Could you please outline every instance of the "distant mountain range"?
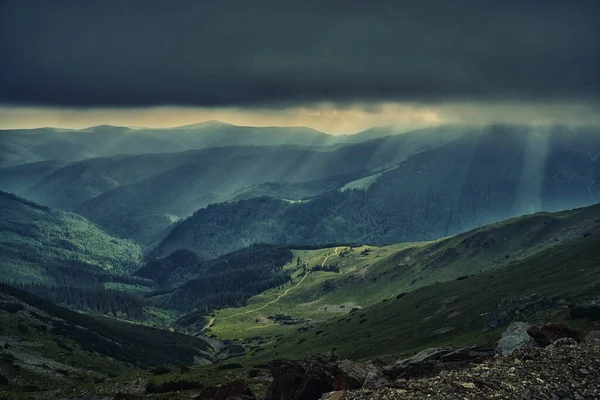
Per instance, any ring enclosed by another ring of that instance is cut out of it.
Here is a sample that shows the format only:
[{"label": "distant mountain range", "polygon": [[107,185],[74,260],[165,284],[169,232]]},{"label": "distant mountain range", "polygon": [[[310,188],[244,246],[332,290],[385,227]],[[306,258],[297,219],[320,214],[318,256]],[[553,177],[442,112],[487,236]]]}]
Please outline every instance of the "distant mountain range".
[{"label": "distant mountain range", "polygon": [[392,127],[384,127],[355,134],[334,136],[306,127],[260,127],[238,126],[215,121],[209,121],[204,123],[164,129],[137,128],[104,125],[78,130],[54,128],[25,129],[21,130],[0,130],[0,167],[4,167],[49,160],[76,161],[90,158],[105,157],[121,154],[138,154],[179,152],[194,149],[229,146],[276,146],[281,145],[326,146],[359,142],[404,132]]},{"label": "distant mountain range", "polygon": [[[116,236],[136,240],[150,256],[163,256],[182,247],[191,250],[209,259],[256,243],[316,245],[335,242],[379,244],[438,238],[511,217],[542,210],[553,211],[588,205],[600,200],[600,133],[597,127],[533,126],[497,125],[479,127],[451,126],[424,129],[401,134],[392,127],[374,128],[355,135],[333,137],[307,128],[253,128],[211,122],[163,130],[102,126],[80,131],[60,131],[53,129],[0,132],[2,148],[17,147],[5,164],[23,162],[27,159],[61,155],[61,161],[42,161],[0,168],[0,188],[47,206],[81,214]],[[71,152],[73,146],[89,150]],[[80,157],[96,157],[75,161]],[[50,152],[54,146],[61,151]]]},{"label": "distant mountain range", "polygon": [[273,196],[277,198],[298,199],[309,198],[341,187],[346,183],[392,167],[417,152],[441,145],[463,134],[462,130],[446,128],[417,131],[401,135],[385,137],[351,145],[315,147],[285,145],[275,146],[239,146],[211,148],[175,153],[123,155],[85,160],[66,164],[62,162],[41,162],[0,169],[0,187],[46,205],[83,214],[119,236],[133,238],[148,248],[164,236],[171,225],[178,220],[209,204],[261,195]]},{"label": "distant mountain range", "polygon": [[573,129],[558,127],[544,130],[509,126],[492,126],[483,129],[469,130],[455,139],[410,155],[406,160],[399,160],[397,166],[348,183],[338,190],[333,190],[300,202],[291,202],[273,197],[253,198],[237,202],[217,204],[197,211],[192,217],[179,223],[153,252],[152,256],[165,255],[178,248],[186,248],[201,254],[213,256],[235,250],[257,242],[287,244],[318,244],[338,242],[362,243],[378,245],[405,241],[428,240],[450,235],[500,220],[537,211],[555,211],[593,204],[600,199],[600,131],[593,129]]}]

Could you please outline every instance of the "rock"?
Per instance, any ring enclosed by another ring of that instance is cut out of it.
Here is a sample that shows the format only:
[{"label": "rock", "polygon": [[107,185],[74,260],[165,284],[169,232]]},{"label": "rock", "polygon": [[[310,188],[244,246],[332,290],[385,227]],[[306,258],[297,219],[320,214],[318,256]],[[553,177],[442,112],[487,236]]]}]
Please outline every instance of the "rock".
[{"label": "rock", "polygon": [[562,301],[547,297],[539,293],[534,293],[526,296],[510,298],[504,298],[497,304],[496,309],[489,314],[484,327],[485,330],[490,330],[509,323],[516,320],[529,318],[534,316],[545,309],[558,307]]},{"label": "rock", "polygon": [[546,350],[550,351],[558,349],[565,347],[575,346],[578,344],[576,340],[572,338],[562,338],[557,340],[548,346],[547,345]]},{"label": "rock", "polygon": [[440,366],[442,357],[449,354],[454,350],[451,349],[431,348],[422,351],[411,357],[399,360],[393,364],[383,368],[384,374],[389,378],[394,380],[401,379],[407,379],[434,375],[440,372],[442,368]]},{"label": "rock", "polygon": [[[456,368],[447,374],[443,374],[417,379],[400,379],[394,384],[380,389],[362,389],[343,392],[341,398],[330,398],[330,400],[366,400],[379,399],[388,400],[395,399],[418,400],[424,399],[433,400],[466,399],[541,399],[549,400],[600,399],[600,370],[598,366],[600,358],[600,341],[590,340],[571,346],[562,345],[559,351],[549,351],[538,348],[517,350],[511,357],[495,357],[481,364]],[[573,342],[571,338],[563,338],[553,343],[550,347]]]},{"label": "rock", "polygon": [[284,360],[276,360],[269,365],[274,379],[267,392],[265,400],[303,400],[318,399],[322,394],[334,391],[340,391],[356,389],[363,387],[380,387],[389,383],[381,372],[379,367],[371,363],[359,363],[348,360],[339,360],[331,356],[318,356],[311,359],[298,361]]},{"label": "rock", "polygon": [[276,360],[269,365],[273,377],[273,381],[270,386],[264,400],[275,400],[277,399],[286,400],[301,399],[304,382],[303,382],[307,367],[303,361],[294,361]]},{"label": "rock", "polygon": [[515,350],[520,349],[534,348],[539,347],[535,340],[528,334],[529,325],[523,322],[513,322],[502,335],[496,348],[497,353],[505,356],[512,354]]},{"label": "rock", "polygon": [[570,329],[563,324],[557,323],[550,323],[548,324],[538,324],[527,329],[527,333],[531,336],[540,347],[546,347],[559,339],[566,338],[571,338],[577,341],[580,335]]},{"label": "rock", "polygon": [[595,342],[600,342],[600,331],[590,331],[586,336],[584,340],[586,343]]},{"label": "rock", "polygon": [[344,391],[336,391],[325,394],[321,399],[324,400],[338,400],[342,399],[343,395],[344,395]]},{"label": "rock", "polygon": [[337,362],[337,368],[334,374],[334,390],[345,390],[349,389],[353,386],[360,385],[359,387],[372,388],[377,388],[386,385],[388,382],[382,373],[379,367],[372,363],[359,363],[347,360],[341,360]]},{"label": "rock", "polygon": [[495,352],[495,346],[491,345],[478,345],[480,346],[475,346],[457,349],[447,354],[442,356],[441,360],[445,363],[466,362],[481,362],[485,360],[494,356]]},{"label": "rock", "polygon": [[461,365],[472,362],[481,362],[494,356],[495,352],[495,347],[488,345],[463,348],[432,348],[424,350],[414,356],[396,361],[395,363],[382,369],[388,378],[393,379],[403,378],[408,379],[432,376],[441,372],[442,370],[455,368]]},{"label": "rock", "polygon": [[226,384],[214,387],[210,387],[203,390],[195,399],[200,400],[252,400],[256,399],[247,384],[244,380],[237,380]]},{"label": "rock", "polygon": [[447,355],[453,351],[453,349],[439,348],[430,348],[422,351],[411,357],[399,360],[394,364],[411,364],[422,363],[437,360],[441,360],[443,356]]}]

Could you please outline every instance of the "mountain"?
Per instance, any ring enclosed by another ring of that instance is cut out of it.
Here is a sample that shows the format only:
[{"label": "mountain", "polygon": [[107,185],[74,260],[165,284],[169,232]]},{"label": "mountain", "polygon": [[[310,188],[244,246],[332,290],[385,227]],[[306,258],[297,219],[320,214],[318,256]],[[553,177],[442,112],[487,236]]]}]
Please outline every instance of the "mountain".
[{"label": "mountain", "polygon": [[99,126],[81,130],[72,130],[49,128],[45,128],[25,130],[6,130],[0,131],[0,166],[14,166],[34,162],[53,160],[76,161],[94,157],[115,155],[122,153],[129,153],[140,154],[167,151],[171,150],[176,151],[181,149],[178,145],[170,141],[149,135],[143,131],[137,131],[129,128],[109,126]]},{"label": "mountain", "polygon": [[273,145],[333,145],[343,143],[335,137],[306,127],[251,127],[231,125],[212,121],[206,123],[166,129],[134,128],[104,125],[78,130],[72,130],[52,128],[44,128],[24,130],[0,130],[0,166],[4,167],[49,160],[76,161],[90,158],[105,157],[121,154],[140,154],[178,152],[194,149],[242,145],[254,146]]},{"label": "mountain", "polygon": [[140,247],[128,240],[118,239],[110,236],[93,223],[78,215],[55,210],[28,201],[11,194],[0,192],[0,269],[3,282],[48,284],[50,285],[65,284],[81,278],[77,274],[88,277],[95,276],[128,274],[137,268],[141,259]]},{"label": "mountain", "polygon": [[[193,162],[199,154],[192,152],[187,153],[153,154],[134,156],[119,155],[106,158],[95,158],[70,164],[53,172],[37,182],[24,192],[20,193],[33,200],[50,206],[66,210],[73,211],[82,203],[113,189],[138,182],[169,170]],[[24,169],[26,165],[15,168]]]},{"label": "mountain", "polygon": [[[478,129],[472,129],[455,139],[431,148],[415,152],[396,165],[348,183],[340,190],[331,191],[301,202],[291,202],[272,197],[256,198],[214,205],[197,211],[192,217],[178,223],[151,254],[158,257],[180,248],[185,248],[201,254],[218,255],[258,242],[284,244],[363,243],[377,245],[407,241],[429,240],[454,234],[476,227],[528,213],[540,211],[555,211],[593,204],[600,199],[600,132],[593,128],[571,128],[563,127],[537,128],[499,125]],[[391,138],[403,138],[407,135],[386,138],[387,144]]]},{"label": "mountain", "polygon": [[30,188],[51,174],[55,171],[67,166],[70,162],[62,161],[42,161],[11,167],[0,167],[0,186],[4,191],[16,194],[24,197],[28,192]]},{"label": "mountain", "polygon": [[[52,172],[40,179],[39,173],[27,180],[32,186],[17,193],[40,203],[65,210],[78,212],[119,236],[133,238],[146,247],[153,245],[167,233],[174,221],[188,216],[198,209],[214,203],[266,194],[281,198],[294,200],[315,196],[329,190],[340,188],[346,183],[394,166],[416,152],[443,144],[464,133],[462,130],[446,128],[415,132],[339,147],[260,146],[244,147],[223,147],[166,154],[124,155],[86,160],[69,164]],[[23,177],[26,166],[15,167]],[[0,186],[4,184],[0,173]]]},{"label": "mountain", "polygon": [[[560,321],[583,332],[598,326],[598,288],[596,277],[600,270],[600,204],[587,207],[558,213],[540,213],[518,217],[431,242],[401,243],[383,247],[339,245],[325,248],[298,245],[291,251],[285,246],[258,245],[211,260],[203,260],[191,251],[180,250],[164,258],[152,260],[129,277],[161,283],[160,291],[148,292],[147,301],[161,307],[184,305],[187,310],[199,309],[177,320],[177,327],[208,335],[195,337],[98,316],[94,317],[65,309],[15,288],[0,283],[0,384],[3,396],[20,398],[25,391],[43,399],[71,393],[78,398],[91,393],[123,398],[129,393],[160,393],[169,398],[188,398],[207,387],[242,377],[261,394],[266,391],[265,363],[277,358],[301,358],[327,351],[353,360],[380,356],[389,359],[434,346],[465,346],[496,341],[510,321]],[[27,206],[38,207],[12,195],[2,195]],[[278,283],[268,279],[282,277]],[[220,365],[195,365],[215,362]]]},{"label": "mountain", "polygon": [[308,127],[279,127],[275,126],[265,127],[238,126],[217,121],[209,121],[202,123],[161,130],[154,130],[153,135],[161,137],[167,137],[171,140],[183,143],[189,148],[227,147],[232,146],[264,146],[289,145],[312,146],[325,146],[343,143],[335,136],[324,133]]},{"label": "mountain", "polygon": [[[343,135],[338,136],[340,142],[347,143],[359,143],[365,141],[382,138],[384,137],[403,134],[412,130],[403,129],[399,127],[395,126],[382,126],[380,127],[375,127],[364,130],[355,134]],[[433,128],[423,128],[416,131],[425,131]]]},{"label": "mountain", "polygon": [[[525,320],[532,323],[558,320],[569,323],[582,329],[598,329],[592,312],[586,318],[587,310],[593,311],[598,288],[593,278],[600,272],[598,268],[600,257],[600,237],[597,233],[585,238],[580,238],[536,255],[507,267],[482,273],[477,275],[421,288],[405,295],[401,293],[371,307],[355,311],[342,318],[315,325],[296,335],[277,339],[272,346],[266,346],[265,353],[259,357],[266,358],[284,354],[288,356],[333,351],[345,357],[360,358],[412,352],[435,346],[461,346],[489,342],[498,339],[502,330],[509,322]],[[570,313],[570,309],[582,309],[582,316]]]},{"label": "mountain", "polygon": [[274,146],[283,145],[306,146],[337,146],[345,144],[353,144],[390,135],[397,135],[408,131],[393,127],[374,128],[356,134],[334,136],[306,127],[264,127],[238,126],[215,121],[208,121],[202,123],[170,128],[154,129],[150,128],[103,125],[78,130],[54,128],[47,128],[12,130],[0,130],[0,167],[5,167],[50,160],[77,161],[90,158],[105,157],[121,154],[139,154],[181,152],[187,150],[217,147],[244,146]]},{"label": "mountain", "polygon": [[332,351],[341,356],[356,359],[412,352],[428,347],[470,345],[497,340],[502,330],[513,321],[539,322],[550,319],[563,321],[581,329],[593,329],[600,317],[597,305],[599,288],[595,275],[600,271],[600,203],[589,207],[557,213],[537,213],[486,226],[452,237],[432,242],[406,243],[382,247],[360,246],[294,250],[294,261],[284,267],[292,276],[292,282],[252,297],[244,307],[219,310],[211,314],[211,327],[204,331],[242,344],[249,350],[241,362],[258,363],[278,357],[296,358]]},{"label": "mountain", "polygon": [[200,260],[193,252],[179,251],[163,259],[154,260],[142,267],[140,247],[127,240],[111,237],[95,225],[79,215],[51,209],[0,191],[0,271],[2,280],[57,304],[96,315],[109,315],[132,321],[156,322],[157,318],[173,319],[179,313],[173,310],[190,311],[195,309],[210,310],[216,307],[243,305],[248,298],[267,289],[284,283],[289,277],[279,269],[291,259],[291,254],[287,247],[266,245],[254,246],[211,260]]}]

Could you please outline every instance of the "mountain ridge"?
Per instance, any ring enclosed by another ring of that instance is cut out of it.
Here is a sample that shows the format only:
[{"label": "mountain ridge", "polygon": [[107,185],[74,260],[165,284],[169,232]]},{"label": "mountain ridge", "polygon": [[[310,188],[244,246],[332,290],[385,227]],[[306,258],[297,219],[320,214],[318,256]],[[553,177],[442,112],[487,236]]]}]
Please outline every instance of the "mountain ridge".
[{"label": "mountain ridge", "polygon": [[415,152],[399,163],[397,168],[390,168],[367,185],[344,191],[331,191],[312,197],[310,201],[291,203],[268,197],[218,204],[196,211],[193,216],[178,223],[151,254],[160,255],[181,247],[194,251],[215,254],[234,250],[238,246],[252,242],[317,244],[343,241],[379,245],[397,242],[434,239],[516,216],[539,211],[556,211],[593,204],[600,198],[600,163],[588,157],[589,152],[600,151],[600,132],[566,130],[559,128],[538,134],[522,129],[506,129],[502,127],[491,127],[487,130],[468,132],[442,145]]}]

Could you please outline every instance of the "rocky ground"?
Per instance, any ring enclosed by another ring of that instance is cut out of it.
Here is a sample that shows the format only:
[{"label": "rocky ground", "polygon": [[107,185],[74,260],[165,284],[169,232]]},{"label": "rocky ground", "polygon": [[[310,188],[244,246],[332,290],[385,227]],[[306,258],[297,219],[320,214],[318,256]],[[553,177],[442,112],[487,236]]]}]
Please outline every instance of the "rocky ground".
[{"label": "rocky ground", "polygon": [[385,399],[558,399],[600,399],[600,333],[594,332],[589,335],[580,344],[570,338],[559,339],[545,348],[534,348],[515,350],[510,356],[496,356],[477,365],[448,371],[444,370],[432,377],[405,380],[397,379],[392,386],[375,389],[363,389],[332,392],[324,395],[323,399],[332,400]]},{"label": "rocky ground", "polygon": [[[551,400],[572,399],[600,399],[600,331],[591,332],[584,336],[559,323],[529,325],[523,322],[515,322],[508,327],[498,342],[459,348],[430,348],[392,363],[377,359],[361,362],[338,358],[329,353],[299,360],[274,360],[267,365],[257,365],[241,375],[232,373],[238,369],[222,369],[218,381],[228,382],[214,386],[206,385],[204,380],[191,377],[183,370],[176,377],[156,379],[147,376],[119,382],[112,380],[79,388],[68,393],[71,399],[99,400],[184,399],[211,400],[277,400],[430,399],[547,399]],[[44,393],[30,398],[62,398],[63,393],[57,391]],[[264,385],[256,387],[256,380],[265,378]],[[0,389],[0,398],[24,398],[19,395],[15,397],[4,397]]]}]

